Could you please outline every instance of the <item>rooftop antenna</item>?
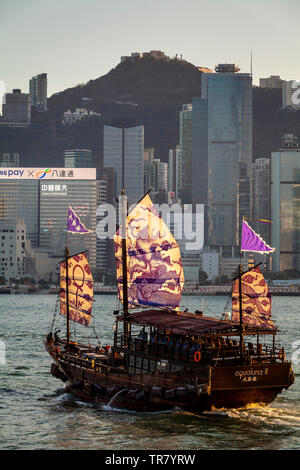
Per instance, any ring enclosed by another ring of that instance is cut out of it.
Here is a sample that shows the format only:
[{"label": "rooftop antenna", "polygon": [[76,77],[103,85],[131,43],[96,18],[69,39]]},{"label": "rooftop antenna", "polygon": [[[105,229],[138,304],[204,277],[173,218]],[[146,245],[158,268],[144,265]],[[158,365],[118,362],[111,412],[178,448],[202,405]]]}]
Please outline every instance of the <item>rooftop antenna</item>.
[{"label": "rooftop antenna", "polygon": [[251,69],[253,69],[252,65],[253,66],[252,56],[252,52],[251,50],[250,59],[250,74],[253,79],[253,72],[252,74],[253,70]]}]

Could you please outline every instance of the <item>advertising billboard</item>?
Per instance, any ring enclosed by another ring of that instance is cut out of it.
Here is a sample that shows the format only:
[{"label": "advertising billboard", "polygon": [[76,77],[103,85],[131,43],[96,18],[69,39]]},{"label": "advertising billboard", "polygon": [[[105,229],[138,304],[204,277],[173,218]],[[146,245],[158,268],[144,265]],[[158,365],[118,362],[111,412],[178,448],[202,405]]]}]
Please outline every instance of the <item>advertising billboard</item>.
[{"label": "advertising billboard", "polygon": [[52,180],[96,180],[96,168],[28,168],[30,167],[24,168],[17,167],[5,168],[0,168],[0,179],[11,180]]}]

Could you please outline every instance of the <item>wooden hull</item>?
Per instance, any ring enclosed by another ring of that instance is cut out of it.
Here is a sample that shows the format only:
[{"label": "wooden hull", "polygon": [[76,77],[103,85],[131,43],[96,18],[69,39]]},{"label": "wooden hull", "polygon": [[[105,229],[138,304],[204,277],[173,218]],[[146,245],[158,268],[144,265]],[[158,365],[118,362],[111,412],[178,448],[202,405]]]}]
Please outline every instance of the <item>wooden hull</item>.
[{"label": "wooden hull", "polygon": [[74,365],[61,362],[56,358],[55,363],[52,367],[52,374],[66,382],[66,390],[83,400],[109,405],[118,408],[141,411],[156,411],[177,408],[194,411],[203,411],[224,408],[240,408],[252,404],[270,404],[282,390],[288,388],[293,382],[293,374],[290,362],[260,364],[249,366],[224,366],[199,368],[195,373],[188,375],[175,376],[156,373],[152,375],[132,375],[125,373],[120,374],[103,372],[93,369],[82,368]]}]

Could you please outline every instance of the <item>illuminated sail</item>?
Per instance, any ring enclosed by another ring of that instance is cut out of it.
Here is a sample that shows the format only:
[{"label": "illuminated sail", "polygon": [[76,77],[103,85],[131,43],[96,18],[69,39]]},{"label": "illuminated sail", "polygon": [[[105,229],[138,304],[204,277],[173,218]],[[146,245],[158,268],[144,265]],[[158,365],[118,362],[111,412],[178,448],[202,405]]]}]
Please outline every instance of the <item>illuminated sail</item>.
[{"label": "illuminated sail", "polygon": [[[68,258],[68,274],[69,318],[72,320],[85,326],[89,325],[91,318],[93,295],[93,279],[86,254],[84,252]],[[66,272],[66,262],[64,261],[60,263],[60,314],[67,316]]]},{"label": "illuminated sail", "polygon": [[[140,305],[149,306],[164,306],[177,307],[180,301],[184,282],[183,270],[179,246],[164,222],[157,212],[150,198],[147,194],[135,207],[127,217],[127,224],[126,231],[128,300],[129,308]],[[117,269],[118,292],[119,300],[123,301],[122,256],[122,247],[121,228],[119,228],[114,237],[115,253]]]},{"label": "illuminated sail", "polygon": [[[271,320],[271,297],[268,286],[258,265],[250,270],[241,275],[242,289],[242,317],[243,322],[255,326],[267,327],[272,329],[276,328],[274,324]],[[239,280],[238,278],[233,282],[232,299],[232,320],[239,322],[240,320],[239,287]]]}]

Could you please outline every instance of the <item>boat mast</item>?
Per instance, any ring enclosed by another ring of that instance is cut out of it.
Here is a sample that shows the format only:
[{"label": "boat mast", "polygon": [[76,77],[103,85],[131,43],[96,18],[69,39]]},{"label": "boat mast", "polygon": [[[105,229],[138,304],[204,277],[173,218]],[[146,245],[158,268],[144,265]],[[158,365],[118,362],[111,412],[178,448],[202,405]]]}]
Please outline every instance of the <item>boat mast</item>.
[{"label": "boat mast", "polygon": [[121,225],[122,229],[121,233],[122,239],[122,268],[123,290],[123,311],[124,331],[125,343],[129,342],[128,341],[129,335],[128,310],[128,295],[127,272],[127,247],[126,243],[127,233],[127,197],[123,188],[121,194],[120,200],[121,198],[121,218],[122,222]]},{"label": "boat mast", "polygon": [[68,283],[69,279],[68,270],[68,264],[69,250],[67,246],[66,245],[65,251],[66,271],[66,300],[67,316],[66,314],[67,322],[67,344],[71,343],[70,342],[70,324],[69,305],[69,287]]},{"label": "boat mast", "polygon": [[239,301],[240,321],[240,359],[242,363],[243,361],[243,319],[242,300],[242,278],[243,270],[241,262],[241,258],[240,256],[239,275]]}]

